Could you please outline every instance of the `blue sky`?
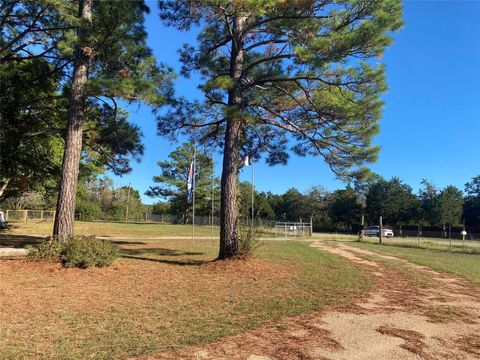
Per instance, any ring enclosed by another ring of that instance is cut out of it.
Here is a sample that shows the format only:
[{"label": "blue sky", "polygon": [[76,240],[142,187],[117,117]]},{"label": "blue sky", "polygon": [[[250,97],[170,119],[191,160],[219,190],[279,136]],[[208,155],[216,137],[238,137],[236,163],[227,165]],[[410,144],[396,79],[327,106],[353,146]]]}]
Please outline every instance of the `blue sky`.
[{"label": "blue sky", "polygon": [[[384,94],[385,105],[381,122],[381,132],[374,140],[382,149],[377,163],[371,166],[372,170],[386,178],[397,176],[417,190],[422,179],[429,179],[439,188],[452,184],[463,189],[463,185],[473,177],[480,174],[480,1],[406,1],[404,5],[404,26],[395,36],[394,42],[383,58],[386,65],[389,90]],[[300,158],[292,156],[288,165],[271,167],[259,162],[255,167],[255,184],[258,190],[282,193],[292,186],[304,191],[318,184],[332,191],[344,186],[319,158]],[[132,122],[139,124],[144,134],[145,154],[140,164],[133,164],[133,172],[123,177],[113,177],[117,186],[130,183],[139,190],[145,203],[151,203],[155,200],[142,195],[152,183],[152,177],[160,172],[156,162],[165,158],[178,145],[156,135],[156,120],[147,106],[129,108]],[[178,71],[179,67],[177,50],[184,42],[193,42],[195,35],[191,33],[181,33],[174,29],[165,27],[159,23],[155,1],[147,1],[151,9],[146,24],[149,35],[148,42],[159,61],[167,63]],[[200,96],[195,79],[184,79],[180,77],[176,84],[176,92],[180,95],[191,97]],[[252,174],[247,170],[242,171],[241,180],[249,180]],[[218,164],[222,161],[219,154],[214,161]],[[218,165],[216,170],[219,175],[221,170]]]}]

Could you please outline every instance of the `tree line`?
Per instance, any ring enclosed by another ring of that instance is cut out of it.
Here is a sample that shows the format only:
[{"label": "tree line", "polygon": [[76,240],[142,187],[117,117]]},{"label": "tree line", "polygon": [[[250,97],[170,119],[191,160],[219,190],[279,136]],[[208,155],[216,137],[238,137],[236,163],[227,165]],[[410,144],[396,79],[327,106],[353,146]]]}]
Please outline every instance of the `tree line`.
[{"label": "tree line", "polygon": [[[377,224],[381,215],[385,223],[392,226],[406,225],[453,226],[461,225],[464,221],[471,226],[480,226],[480,175],[467,182],[463,190],[451,185],[439,189],[429,180],[422,180],[420,190],[415,194],[413,188],[397,177],[387,180],[376,174],[372,174],[365,180],[353,182],[343,189],[328,191],[320,186],[315,186],[303,193],[293,187],[283,194],[254,191],[254,218],[271,220],[292,221],[313,219],[316,230],[350,230],[354,224],[359,224],[362,214],[368,224]],[[154,184],[146,193],[149,197],[162,199],[153,206],[153,213],[174,215],[180,220],[185,221],[190,216],[192,205],[187,202],[186,190],[187,172],[193,153],[193,144],[185,143],[170,154],[167,160],[159,161],[160,175],[153,177]],[[212,197],[214,208],[214,216],[219,216],[219,179],[213,176],[212,161],[211,154],[199,151],[197,155],[196,190],[196,214],[202,216],[210,216],[212,212]],[[251,199],[252,184],[246,181],[238,183],[237,205],[240,217],[247,219],[252,217]]]}]

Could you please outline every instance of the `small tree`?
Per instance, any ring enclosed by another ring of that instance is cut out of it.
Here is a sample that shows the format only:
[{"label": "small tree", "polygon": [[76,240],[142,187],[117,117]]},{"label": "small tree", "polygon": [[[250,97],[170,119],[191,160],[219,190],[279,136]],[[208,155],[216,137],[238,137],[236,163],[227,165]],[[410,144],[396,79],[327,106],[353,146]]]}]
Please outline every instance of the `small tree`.
[{"label": "small tree", "polygon": [[454,186],[448,186],[443,189],[439,193],[436,205],[437,221],[439,225],[457,225],[461,223],[461,221],[463,210],[463,196],[462,191]]},{"label": "small tree", "polygon": [[203,81],[201,87],[205,98],[204,102],[191,103],[179,98],[174,109],[164,116],[159,117],[159,134],[164,135],[176,134],[180,129],[188,133],[195,129],[197,138],[208,144],[223,147],[223,164],[221,184],[221,200],[220,259],[235,256],[238,250],[237,227],[237,183],[239,156],[243,153],[257,158],[265,151],[267,164],[286,164],[289,150],[301,156],[314,155],[321,156],[336,173],[344,174],[350,167],[375,160],[378,148],[370,146],[372,136],[377,133],[382,103],[379,96],[386,89],[383,68],[370,59],[382,55],[384,48],[392,42],[388,32],[398,29],[401,24],[401,2],[397,0],[336,0],[281,2],[268,0],[248,1],[159,1],[161,20],[184,31],[193,23],[201,25],[197,47],[186,45],[181,52],[182,73],[187,76],[198,70]]},{"label": "small tree", "polygon": [[[169,160],[165,161],[159,161],[158,164],[161,170],[161,174],[152,179],[158,185],[150,187],[146,194],[151,197],[158,197],[169,202],[171,212],[186,221],[188,210],[192,207],[187,201],[187,194],[186,189],[188,176],[188,172],[194,152],[194,146],[189,143],[184,143],[169,154]],[[212,165],[212,158],[203,152],[199,150],[196,155],[196,169],[195,190],[196,212],[199,215],[207,215],[211,213],[212,177],[213,172]],[[214,179],[215,192],[218,193],[218,180]]]}]

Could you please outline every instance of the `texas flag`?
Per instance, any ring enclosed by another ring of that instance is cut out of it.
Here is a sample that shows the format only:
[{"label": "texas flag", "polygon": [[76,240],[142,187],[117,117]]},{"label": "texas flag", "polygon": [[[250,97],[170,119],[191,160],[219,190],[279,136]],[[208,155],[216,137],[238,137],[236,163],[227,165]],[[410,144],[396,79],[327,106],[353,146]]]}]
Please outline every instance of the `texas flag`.
[{"label": "texas flag", "polygon": [[247,155],[242,157],[241,157],[239,166],[241,167],[246,166],[252,165],[253,161],[253,159],[249,158],[249,156]]},{"label": "texas flag", "polygon": [[195,184],[195,180],[194,176],[195,168],[194,158],[192,155],[192,158],[189,170],[187,184],[187,199],[188,203],[192,203],[193,201],[193,193]]}]

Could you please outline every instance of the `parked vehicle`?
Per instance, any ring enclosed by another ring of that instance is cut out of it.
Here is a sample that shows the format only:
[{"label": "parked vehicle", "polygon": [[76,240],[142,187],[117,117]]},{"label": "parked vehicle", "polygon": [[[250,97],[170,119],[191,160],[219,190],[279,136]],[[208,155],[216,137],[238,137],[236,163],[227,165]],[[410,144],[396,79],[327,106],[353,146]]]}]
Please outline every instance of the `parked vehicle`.
[{"label": "parked vehicle", "polygon": [[[367,227],[364,231],[364,235],[369,236],[379,236],[380,232],[380,226],[369,226],[371,227]],[[392,237],[395,235],[394,234],[393,230],[387,228],[383,228],[383,236],[386,237]]]}]

